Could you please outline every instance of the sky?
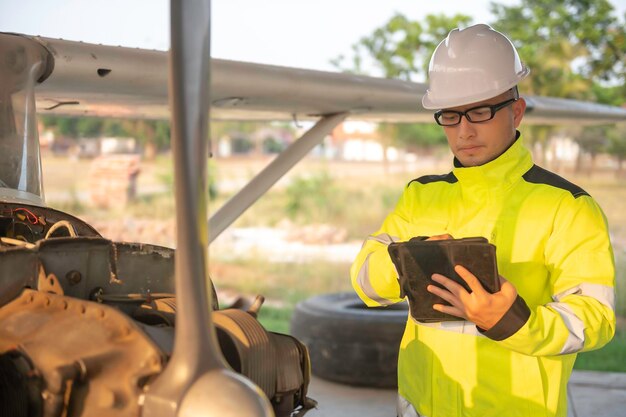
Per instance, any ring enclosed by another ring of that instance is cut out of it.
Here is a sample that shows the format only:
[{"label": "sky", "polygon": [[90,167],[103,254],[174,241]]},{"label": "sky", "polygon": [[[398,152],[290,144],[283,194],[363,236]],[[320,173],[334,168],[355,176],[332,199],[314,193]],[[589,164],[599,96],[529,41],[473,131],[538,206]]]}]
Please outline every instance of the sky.
[{"label": "sky", "polygon": [[[446,0],[440,1],[406,0],[212,0],[212,28],[211,53],[212,57],[252,62],[331,71],[336,71],[330,60],[342,54],[349,54],[354,43],[388,21],[397,11],[414,20],[422,20],[427,14],[442,13],[448,15],[462,13],[471,16],[475,23],[493,21],[488,5],[493,0]],[[167,50],[169,43],[169,1],[162,0],[0,0],[0,30],[4,31],[104,44]],[[610,0],[621,17],[626,10],[626,0]],[[520,0],[498,0],[499,4],[518,5]]]}]

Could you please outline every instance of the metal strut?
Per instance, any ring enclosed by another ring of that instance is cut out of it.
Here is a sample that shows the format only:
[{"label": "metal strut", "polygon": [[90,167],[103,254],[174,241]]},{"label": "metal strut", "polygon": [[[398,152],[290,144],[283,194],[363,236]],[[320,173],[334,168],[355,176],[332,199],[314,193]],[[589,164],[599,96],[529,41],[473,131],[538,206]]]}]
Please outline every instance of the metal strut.
[{"label": "metal strut", "polygon": [[144,417],[185,417],[198,416],[233,417],[237,416],[268,417],[274,414],[268,399],[256,385],[228,368],[219,347],[212,317],[211,283],[208,274],[207,189],[207,135],[208,127],[210,59],[210,0],[171,0],[170,103],[171,108],[176,192],[177,247],[175,262],[175,284],[178,310],[176,320],[174,349],[166,368],[150,385],[144,399],[142,413]]},{"label": "metal strut", "polygon": [[259,198],[264,194],[297,163],[302,159],[317,145],[339,124],[347,117],[349,113],[337,113],[339,114],[328,115],[323,117],[299,139],[293,143],[284,151],[280,154],[263,170],[217,211],[209,220],[209,243],[213,242],[222,232],[238,218]]}]

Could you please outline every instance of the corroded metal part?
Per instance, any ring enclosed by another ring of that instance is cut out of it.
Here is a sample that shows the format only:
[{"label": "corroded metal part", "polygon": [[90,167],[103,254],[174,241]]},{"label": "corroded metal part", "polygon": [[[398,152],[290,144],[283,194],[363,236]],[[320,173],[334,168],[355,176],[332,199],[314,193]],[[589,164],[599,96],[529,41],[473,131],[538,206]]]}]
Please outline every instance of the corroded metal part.
[{"label": "corroded metal part", "polygon": [[23,202],[43,206],[44,202],[35,100],[35,84],[47,76],[49,70],[47,65],[53,61],[50,54],[40,43],[26,37],[9,34],[0,34],[0,200]]},{"label": "corroded metal part", "polygon": [[149,379],[161,371],[165,358],[161,351],[129,317],[114,308],[84,300],[26,289],[16,299],[0,308],[0,353],[17,349],[29,358],[45,382],[42,392],[44,417],[60,416],[63,411],[69,416],[93,417],[114,416],[136,416],[140,413],[138,399]]}]

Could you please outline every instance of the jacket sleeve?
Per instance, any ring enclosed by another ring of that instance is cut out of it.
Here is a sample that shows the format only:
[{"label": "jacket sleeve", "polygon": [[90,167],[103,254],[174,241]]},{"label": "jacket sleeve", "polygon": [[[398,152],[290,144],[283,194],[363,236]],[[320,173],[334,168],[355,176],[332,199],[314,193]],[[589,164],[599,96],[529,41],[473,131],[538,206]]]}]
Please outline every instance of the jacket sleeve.
[{"label": "jacket sleeve", "polygon": [[393,212],[388,215],[378,231],[367,237],[350,270],[352,286],[367,306],[372,307],[388,305],[402,301],[397,272],[391,260],[387,250],[388,245],[393,242],[408,240],[407,233],[409,219],[408,215],[411,211],[409,204],[409,187],[407,186]]},{"label": "jacket sleeve", "polygon": [[577,198],[569,197],[563,199],[555,217],[553,230],[546,242],[544,255],[550,278],[552,301],[543,305],[528,307],[520,296],[510,310],[494,327],[483,333],[509,349],[525,354],[538,356],[568,354],[600,348],[610,341],[615,331],[614,291],[615,281],[614,259],[604,214],[592,198],[586,194]]}]

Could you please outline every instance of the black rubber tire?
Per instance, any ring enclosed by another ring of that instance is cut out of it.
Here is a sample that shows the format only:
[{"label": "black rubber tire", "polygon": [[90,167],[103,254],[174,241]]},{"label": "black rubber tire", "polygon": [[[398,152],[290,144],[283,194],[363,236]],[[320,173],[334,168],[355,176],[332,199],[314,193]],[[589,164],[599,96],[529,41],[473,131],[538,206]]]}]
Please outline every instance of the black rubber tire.
[{"label": "black rubber tire", "polygon": [[351,385],[384,388],[397,387],[397,364],[399,347],[408,316],[408,306],[404,303],[382,308],[368,308],[355,293],[336,293],[315,296],[297,304],[291,320],[291,334],[304,343],[309,349],[313,374],[325,379]]}]

